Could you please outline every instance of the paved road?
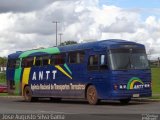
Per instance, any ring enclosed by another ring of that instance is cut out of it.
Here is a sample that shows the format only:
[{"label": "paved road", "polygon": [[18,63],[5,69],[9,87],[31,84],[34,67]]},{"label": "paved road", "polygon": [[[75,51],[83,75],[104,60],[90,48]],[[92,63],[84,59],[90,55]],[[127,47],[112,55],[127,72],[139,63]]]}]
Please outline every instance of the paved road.
[{"label": "paved road", "polygon": [[[73,101],[66,100],[62,100],[62,102],[55,102],[47,100],[41,100],[37,102],[32,103],[24,102],[22,97],[0,97],[0,113],[7,114],[11,113],[18,114],[23,114],[23,113],[27,114],[31,114],[35,113],[40,114],[46,114],[50,113],[51,114],[67,114],[66,118],[71,119],[90,119],[95,120],[99,119],[100,120],[105,118],[108,117],[112,120],[116,119],[121,120],[131,120],[131,118],[137,119],[140,120],[142,119],[142,115],[144,115],[160,114],[160,102],[147,102],[137,101],[133,101],[127,105],[122,105],[118,102],[109,101],[105,101],[100,104],[95,106],[91,105],[84,101],[80,101],[72,100]],[[160,120],[160,115],[159,115],[159,119],[155,120]]]}]

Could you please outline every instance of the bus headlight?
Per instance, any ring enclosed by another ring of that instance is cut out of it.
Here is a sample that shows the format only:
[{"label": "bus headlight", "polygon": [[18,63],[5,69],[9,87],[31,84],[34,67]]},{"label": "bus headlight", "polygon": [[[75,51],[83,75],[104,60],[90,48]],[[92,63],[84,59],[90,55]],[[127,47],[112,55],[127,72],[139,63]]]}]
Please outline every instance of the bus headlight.
[{"label": "bus headlight", "polygon": [[115,84],[114,86],[114,90],[118,90],[118,85]]}]

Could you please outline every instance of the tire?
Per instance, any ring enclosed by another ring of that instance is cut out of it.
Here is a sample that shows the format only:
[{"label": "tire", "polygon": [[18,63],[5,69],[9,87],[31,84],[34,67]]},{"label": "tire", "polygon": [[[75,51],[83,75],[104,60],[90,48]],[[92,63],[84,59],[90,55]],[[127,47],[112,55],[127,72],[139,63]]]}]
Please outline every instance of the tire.
[{"label": "tire", "polygon": [[32,97],[32,92],[29,86],[26,86],[24,89],[24,95],[23,93],[25,101],[28,102],[33,102],[38,100],[38,98]]},{"label": "tire", "polygon": [[99,101],[96,88],[92,85],[88,87],[87,90],[86,97],[89,104],[94,105],[98,104]]},{"label": "tire", "polygon": [[122,105],[127,105],[130,101],[132,99],[121,99],[120,102]]}]

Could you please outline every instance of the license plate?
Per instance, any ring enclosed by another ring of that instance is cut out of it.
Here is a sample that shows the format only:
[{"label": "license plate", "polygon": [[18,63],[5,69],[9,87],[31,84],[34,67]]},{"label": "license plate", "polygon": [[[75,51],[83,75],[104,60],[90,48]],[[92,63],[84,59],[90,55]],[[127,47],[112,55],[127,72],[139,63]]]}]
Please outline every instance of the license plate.
[{"label": "license plate", "polygon": [[138,94],[133,94],[134,99],[135,98],[141,96]]}]

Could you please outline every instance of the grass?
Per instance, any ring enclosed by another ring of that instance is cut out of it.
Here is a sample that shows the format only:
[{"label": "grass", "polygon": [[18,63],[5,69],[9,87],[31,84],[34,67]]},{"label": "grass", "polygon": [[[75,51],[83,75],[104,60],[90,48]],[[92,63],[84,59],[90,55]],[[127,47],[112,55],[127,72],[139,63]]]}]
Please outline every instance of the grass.
[{"label": "grass", "polygon": [[4,73],[0,73],[0,84],[6,84],[6,74]]},{"label": "grass", "polygon": [[0,96],[8,96],[8,93],[0,93]]},{"label": "grass", "polygon": [[[159,94],[160,97],[160,68],[153,68],[151,69],[152,73],[152,91],[153,95],[157,94]],[[157,96],[159,95],[155,95]]]},{"label": "grass", "polygon": [[157,96],[153,94],[152,97],[149,98],[154,99],[160,99],[160,95],[157,95]]}]

